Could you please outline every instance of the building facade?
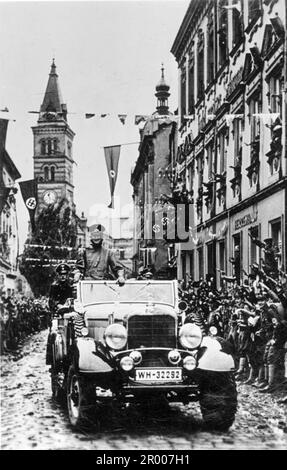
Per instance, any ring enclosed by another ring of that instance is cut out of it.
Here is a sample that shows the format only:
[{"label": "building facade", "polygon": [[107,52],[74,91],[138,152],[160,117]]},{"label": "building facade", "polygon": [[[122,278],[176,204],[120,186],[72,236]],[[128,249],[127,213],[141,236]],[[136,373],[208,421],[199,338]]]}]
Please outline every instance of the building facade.
[{"label": "building facade", "polygon": [[193,199],[194,222],[191,228],[189,243],[178,244],[178,275],[180,279],[187,273],[197,280],[209,274],[215,277],[220,285],[220,271],[233,276],[233,265],[229,260],[236,252],[240,260],[242,282],[245,272],[249,274],[252,263],[261,261],[262,253],[250,236],[263,240],[271,237],[278,251],[278,265],[286,270],[286,239],[285,235],[287,190],[286,181],[286,6],[285,0],[192,0],[181,25],[172,47],[172,52],[177,61],[179,74],[179,111],[178,148],[176,162],[177,173],[182,176],[186,189]]},{"label": "building facade", "polygon": [[1,201],[0,214],[0,294],[10,295],[22,289],[18,288],[17,278],[19,277],[18,264],[19,239],[17,219],[16,202],[16,197],[17,189],[14,184],[21,176],[13,161],[6,150],[4,146],[1,145],[0,185],[3,190]]},{"label": "building facade", "polygon": [[141,138],[139,149],[139,155],[131,176],[131,183],[133,187],[134,215],[134,244],[133,269],[136,274],[141,266],[152,268],[156,277],[168,277],[174,275],[169,268],[169,262],[172,255],[173,245],[169,243],[164,236],[162,228],[162,196],[170,194],[171,190],[173,158],[176,142],[175,137],[176,119],[169,111],[168,105],[169,89],[164,76],[164,70],[162,67],[162,76],[156,88],[157,107],[155,112],[149,117],[140,132]]}]

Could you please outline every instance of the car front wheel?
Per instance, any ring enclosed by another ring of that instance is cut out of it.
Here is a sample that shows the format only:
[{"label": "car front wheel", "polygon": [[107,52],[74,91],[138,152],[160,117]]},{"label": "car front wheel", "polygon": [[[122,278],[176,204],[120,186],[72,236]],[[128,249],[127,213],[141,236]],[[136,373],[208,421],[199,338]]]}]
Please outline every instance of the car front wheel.
[{"label": "car front wheel", "polygon": [[67,402],[69,419],[72,426],[78,429],[82,428],[88,428],[92,423],[91,416],[92,406],[92,402],[89,383],[88,385],[85,380],[76,370],[72,364],[69,369],[67,381]]},{"label": "car front wheel", "polygon": [[209,429],[223,431],[227,431],[234,422],[237,409],[237,394],[236,385],[233,373],[227,372],[206,372],[203,377],[201,383],[200,404],[202,415],[204,422]]}]

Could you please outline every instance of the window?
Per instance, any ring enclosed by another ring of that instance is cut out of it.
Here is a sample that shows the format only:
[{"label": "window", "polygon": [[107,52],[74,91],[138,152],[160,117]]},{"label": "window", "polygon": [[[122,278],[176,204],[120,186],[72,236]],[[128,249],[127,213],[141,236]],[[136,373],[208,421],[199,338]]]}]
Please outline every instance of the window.
[{"label": "window", "polygon": [[241,166],[242,160],[242,133],[243,131],[242,118],[239,114],[239,117],[235,116],[233,120],[233,127],[234,147],[234,166],[239,167],[237,166]]},{"label": "window", "polygon": [[49,181],[49,168],[50,167],[46,166],[44,168],[44,180],[45,182]]},{"label": "window", "polygon": [[205,85],[204,84],[204,33],[202,29],[200,29],[198,33],[197,54],[197,101],[201,100],[203,98],[204,94]]},{"label": "window", "polygon": [[124,260],[125,258],[125,250],[124,249],[120,249],[119,252],[119,259]]},{"label": "window", "polygon": [[219,134],[218,137],[219,157],[219,171],[221,175],[226,171],[227,153],[227,141],[226,143],[227,137],[227,132],[225,127]]},{"label": "window", "polygon": [[185,279],[186,273],[186,254],[185,252],[181,255],[182,265],[182,279]]},{"label": "window", "polygon": [[190,275],[193,279],[194,275],[194,251],[193,249],[190,253],[189,257],[190,269]]},{"label": "window", "polygon": [[281,221],[280,219],[273,222],[271,222],[271,235],[273,242],[274,247],[278,250],[279,254],[281,254],[282,250],[282,234],[281,225]]},{"label": "window", "polygon": [[261,11],[261,0],[248,0],[248,22],[249,24],[255,21],[259,18]]},{"label": "window", "polygon": [[203,178],[203,155],[201,154],[198,158],[198,189],[202,188]]},{"label": "window", "polygon": [[47,151],[48,155],[51,155],[52,153],[52,141],[53,140],[49,139],[47,141]]},{"label": "window", "polygon": [[250,132],[251,142],[255,142],[254,141],[260,134],[260,118],[259,114],[261,113],[261,104],[258,97],[254,98],[252,98],[249,103],[249,112],[250,128]]},{"label": "window", "polygon": [[181,71],[181,114],[182,120],[186,114],[186,74],[185,65],[184,65]]},{"label": "window", "polygon": [[[248,264],[252,265],[254,263],[258,263],[259,265],[260,255],[260,247],[259,247],[254,243],[250,237],[249,236],[250,244],[250,263]],[[253,238],[259,239],[259,227],[257,226],[249,229],[249,231]]]},{"label": "window", "polygon": [[243,26],[243,9],[242,0],[233,0],[232,5],[236,5],[232,8],[232,34],[233,46],[234,48],[237,44],[241,43],[244,37]]},{"label": "window", "polygon": [[194,61],[192,57],[192,61],[191,59],[189,65],[188,86],[188,113],[191,115],[195,114],[194,113]]},{"label": "window", "polygon": [[227,61],[228,47],[228,16],[227,12],[228,10],[223,7],[227,5],[227,0],[220,0],[218,8],[218,61],[219,67],[223,66]]},{"label": "window", "polygon": [[225,273],[226,266],[225,253],[225,242],[226,241],[223,240],[219,241],[219,265],[220,271],[224,272]]},{"label": "window", "polygon": [[207,82],[208,84],[213,81],[214,77],[214,32],[213,23],[212,23],[208,26],[210,26],[208,30],[208,37],[207,58]]},{"label": "window", "polygon": [[41,154],[44,155],[45,155],[46,151],[46,145],[45,140],[41,140]]},{"label": "window", "polygon": [[268,91],[269,99],[269,103],[271,111],[271,113],[279,113],[281,117],[282,109],[282,98],[281,89],[280,76],[276,76],[278,77],[271,77],[269,83],[269,93]]},{"label": "window", "polygon": [[202,247],[197,250],[198,254],[198,267],[199,279],[204,278],[204,262],[203,247]]},{"label": "window", "polygon": [[53,142],[53,152],[56,153],[57,153],[58,149],[58,143],[57,139],[54,139]]},{"label": "window", "polygon": [[187,189],[190,193],[193,189],[194,183],[194,164],[192,164],[188,169],[187,185]]},{"label": "window", "polygon": [[207,261],[208,267],[207,265],[208,271],[207,275],[212,276],[215,278],[216,268],[216,242],[214,241],[210,243],[208,243],[207,248]]},{"label": "window", "polygon": [[208,145],[207,149],[207,153],[208,169],[208,179],[211,180],[212,180],[214,171],[214,153],[213,142],[212,142]]},{"label": "window", "polygon": [[233,236],[233,261],[234,259],[233,270],[234,270],[233,274],[236,278],[237,283],[239,284],[241,279],[242,273],[241,274],[242,260],[242,248],[241,239],[241,235],[240,233]]},{"label": "window", "polygon": [[54,183],[55,179],[55,167],[53,166],[52,165],[50,169],[51,175],[51,179],[50,177],[51,181],[53,181]]},{"label": "window", "polygon": [[69,140],[67,146],[68,151],[68,155],[71,159],[72,157],[72,145],[70,141]]}]

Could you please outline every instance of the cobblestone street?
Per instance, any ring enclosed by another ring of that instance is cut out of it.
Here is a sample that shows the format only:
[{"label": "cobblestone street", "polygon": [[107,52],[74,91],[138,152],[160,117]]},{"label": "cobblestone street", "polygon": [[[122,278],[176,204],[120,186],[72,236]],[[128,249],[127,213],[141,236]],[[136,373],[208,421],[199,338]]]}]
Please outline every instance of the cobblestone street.
[{"label": "cobblestone street", "polygon": [[66,410],[51,399],[49,370],[45,363],[45,347],[47,330],[29,338],[18,356],[2,356],[1,407],[1,449],[71,450],[75,449],[92,450],[122,449],[152,450],[166,449],[170,450],[209,449],[287,449],[286,405],[278,404],[275,395],[261,394],[250,386],[239,386],[239,408],[235,422],[228,433],[210,433],[202,430],[200,411],[198,404],[182,405],[172,405],[169,412],[148,416],[133,407],[122,412],[116,419],[110,418],[103,424],[101,432],[96,433],[92,430],[88,433],[73,432],[69,425]]}]

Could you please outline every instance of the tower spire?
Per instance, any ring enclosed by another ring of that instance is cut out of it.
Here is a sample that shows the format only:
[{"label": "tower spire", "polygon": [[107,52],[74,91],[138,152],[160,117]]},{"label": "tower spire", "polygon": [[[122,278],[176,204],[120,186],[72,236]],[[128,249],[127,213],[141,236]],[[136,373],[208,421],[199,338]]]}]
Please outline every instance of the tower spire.
[{"label": "tower spire", "polygon": [[164,65],[162,62],[161,67],[161,78],[159,82],[156,87],[156,91],[155,95],[157,98],[157,110],[160,115],[168,115],[169,113],[168,98],[170,95],[169,90],[170,88],[168,84],[166,83],[164,73]]},{"label": "tower spire", "polygon": [[56,69],[55,59],[53,57],[50,71],[47,85],[43,101],[40,109],[40,113],[39,120],[42,121],[47,119],[52,120],[66,119],[67,111],[66,106],[63,102],[59,84],[58,79],[58,75]]}]

